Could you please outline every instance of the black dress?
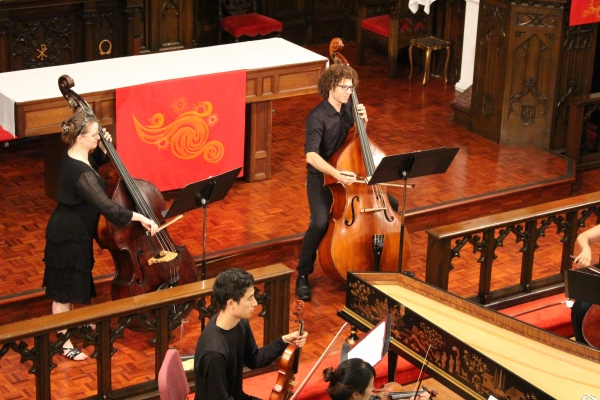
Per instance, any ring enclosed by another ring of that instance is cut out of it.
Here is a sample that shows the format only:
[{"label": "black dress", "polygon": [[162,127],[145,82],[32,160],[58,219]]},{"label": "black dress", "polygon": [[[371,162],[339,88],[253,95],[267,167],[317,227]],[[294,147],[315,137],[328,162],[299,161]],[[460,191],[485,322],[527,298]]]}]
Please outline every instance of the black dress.
[{"label": "black dress", "polygon": [[96,171],[99,166],[109,160],[98,146],[88,158],[93,168],[81,161],[71,158],[65,150],[60,162],[58,196],[59,203],[51,216],[46,229],[46,244],[44,257],[45,267],[44,277],[42,286],[46,288],[46,294],[55,301],[61,303],[90,304],[91,298],[96,296],[92,274],[94,261],[92,240],[95,236],[100,212],[112,223],[119,226],[125,226],[132,218],[132,211],[113,202],[104,192],[104,182]]}]

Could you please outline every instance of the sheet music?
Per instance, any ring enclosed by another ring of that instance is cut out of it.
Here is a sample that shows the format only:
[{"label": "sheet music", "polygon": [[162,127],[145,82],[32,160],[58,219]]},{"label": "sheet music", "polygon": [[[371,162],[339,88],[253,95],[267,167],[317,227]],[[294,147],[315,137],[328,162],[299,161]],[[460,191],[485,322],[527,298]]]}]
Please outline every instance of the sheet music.
[{"label": "sheet music", "polygon": [[355,358],[361,359],[373,366],[374,366],[382,359],[386,336],[386,323],[380,323],[372,329],[371,332],[358,342],[348,353],[348,359]]}]

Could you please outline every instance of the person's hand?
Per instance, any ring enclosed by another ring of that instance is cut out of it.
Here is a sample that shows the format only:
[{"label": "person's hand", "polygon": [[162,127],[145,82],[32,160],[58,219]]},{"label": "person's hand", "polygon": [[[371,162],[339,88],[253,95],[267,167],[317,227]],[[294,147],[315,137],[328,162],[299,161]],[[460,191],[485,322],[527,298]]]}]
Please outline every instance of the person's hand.
[{"label": "person's hand", "polygon": [[335,177],[338,181],[339,182],[347,185],[351,185],[352,183],[356,182],[356,175],[354,172],[348,171],[337,171],[337,176]]},{"label": "person's hand", "polygon": [[286,343],[291,344],[293,344],[299,347],[303,347],[306,342],[306,340],[308,333],[309,332],[304,331],[301,337],[299,331],[295,331],[297,332],[292,332],[286,335],[282,336],[282,340]]},{"label": "person's hand", "polygon": [[369,121],[368,120],[366,109],[364,105],[363,104],[359,104],[356,106],[356,110],[359,115],[363,120],[365,124]]},{"label": "person's hand", "polygon": [[102,128],[101,134],[106,141],[111,142],[112,142],[112,137],[110,133],[106,131],[106,128]]},{"label": "person's hand", "polygon": [[158,231],[158,225],[152,220],[146,217],[145,217],[140,221],[143,226],[150,232],[151,236],[155,235]]},{"label": "person's hand", "polygon": [[589,246],[584,248],[583,248],[580,254],[574,259],[574,263],[581,267],[587,267],[591,265],[592,256],[591,252],[591,248]]}]

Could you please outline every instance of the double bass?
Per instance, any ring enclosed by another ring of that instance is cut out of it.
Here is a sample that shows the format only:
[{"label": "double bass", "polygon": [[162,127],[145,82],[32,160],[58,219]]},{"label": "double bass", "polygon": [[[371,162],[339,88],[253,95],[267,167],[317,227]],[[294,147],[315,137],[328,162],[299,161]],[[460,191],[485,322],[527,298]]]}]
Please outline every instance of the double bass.
[{"label": "double bass", "polygon": [[[328,229],[319,246],[317,256],[320,265],[325,275],[332,280],[344,284],[348,271],[398,271],[401,243],[402,242],[402,269],[406,264],[410,256],[410,246],[407,230],[402,228],[402,223],[388,202],[387,191],[383,185],[368,185],[364,182],[357,182],[350,185],[344,185],[338,182],[331,176],[325,174],[325,185],[331,189],[333,200]],[[344,143],[328,162],[340,171],[353,171],[361,179],[368,180],[373,174],[377,165],[385,155],[382,151],[369,140],[364,122],[357,112],[356,107],[359,103],[355,89],[350,96],[353,107],[355,125],[349,130]],[[341,39],[335,37],[330,44],[330,54],[333,62],[348,66],[347,60],[338,52],[344,48]],[[403,233],[403,241],[399,240],[401,229]]]},{"label": "double bass", "polygon": [[[114,225],[101,216],[98,224],[97,241],[100,246],[109,250],[115,263],[116,275],[111,285],[112,298],[114,300],[155,291],[163,288],[197,281],[197,269],[191,255],[185,246],[177,246],[167,233],[166,229],[162,229],[153,236],[148,235],[140,223],[130,223],[121,228]],[[113,201],[126,208],[134,210],[161,225],[164,221],[161,212],[166,209],[165,201],[158,188],[148,181],[132,178],[117,153],[115,147],[100,134],[101,139],[118,174],[114,179],[108,179],[105,192]],[[67,75],[62,75],[57,82],[62,94],[72,107],[95,118],[94,112],[86,101],[71,89],[75,86],[73,79]],[[101,132],[102,128],[98,122],[98,127]]]}]

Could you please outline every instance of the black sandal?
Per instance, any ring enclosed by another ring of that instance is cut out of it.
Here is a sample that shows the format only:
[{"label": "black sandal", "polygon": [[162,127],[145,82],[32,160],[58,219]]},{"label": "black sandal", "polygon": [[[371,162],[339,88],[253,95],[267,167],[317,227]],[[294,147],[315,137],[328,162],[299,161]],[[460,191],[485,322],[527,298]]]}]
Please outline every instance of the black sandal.
[{"label": "black sandal", "polygon": [[[61,355],[70,360],[79,361],[83,361],[83,359],[81,360],[76,360],[76,358],[80,353],[81,355],[82,351],[76,348],[64,348],[64,350],[62,354],[61,352]],[[66,354],[64,351],[67,351]]]}]

